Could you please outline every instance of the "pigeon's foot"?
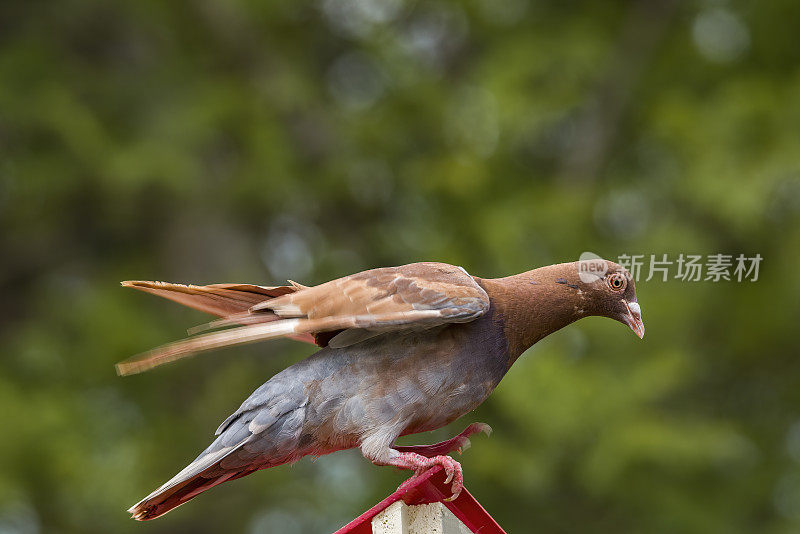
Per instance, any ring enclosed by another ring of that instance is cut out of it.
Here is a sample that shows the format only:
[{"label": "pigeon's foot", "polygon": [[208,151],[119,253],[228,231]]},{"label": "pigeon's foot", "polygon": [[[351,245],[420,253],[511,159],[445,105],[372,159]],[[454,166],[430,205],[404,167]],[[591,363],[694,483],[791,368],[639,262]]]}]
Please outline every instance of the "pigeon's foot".
[{"label": "pigeon's foot", "polygon": [[456,436],[448,440],[438,443],[430,445],[398,446],[392,447],[399,452],[412,452],[430,458],[447,454],[456,451],[460,454],[469,448],[471,444],[469,438],[472,435],[481,432],[485,433],[487,436],[491,434],[492,430],[488,424],[482,423],[472,423],[466,429]]},{"label": "pigeon's foot", "polygon": [[460,463],[446,454],[455,451],[462,452],[470,446],[469,436],[481,432],[488,434],[492,431],[490,425],[483,423],[473,423],[458,435],[448,440],[431,445],[393,446],[385,449],[381,448],[372,448],[367,440],[362,445],[362,454],[377,465],[383,465],[412,470],[414,474],[399,486],[399,490],[405,489],[416,480],[419,475],[436,466],[441,466],[445,472],[446,476],[445,484],[451,484],[452,495],[445,501],[452,501],[458,497],[463,488],[463,473]]},{"label": "pigeon's foot", "polygon": [[458,497],[463,488],[463,473],[462,468],[459,462],[448,456],[440,455],[429,458],[413,452],[400,452],[396,457],[392,459],[391,464],[397,467],[414,470],[414,475],[401,484],[397,490],[403,490],[420,475],[429,469],[440,465],[444,470],[447,476],[445,484],[452,483],[451,486],[452,495],[444,501],[452,501]]}]

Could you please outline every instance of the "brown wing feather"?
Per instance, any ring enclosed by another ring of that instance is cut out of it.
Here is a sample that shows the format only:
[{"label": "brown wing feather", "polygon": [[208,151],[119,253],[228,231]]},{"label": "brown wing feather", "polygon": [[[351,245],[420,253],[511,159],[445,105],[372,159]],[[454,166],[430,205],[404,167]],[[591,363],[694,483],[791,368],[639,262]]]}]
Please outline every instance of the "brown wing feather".
[{"label": "brown wing feather", "polygon": [[169,299],[192,308],[221,317],[225,317],[242,312],[259,303],[272,298],[279,297],[297,291],[294,286],[281,286],[271,287],[246,284],[216,284],[204,286],[176,284],[175,283],[144,281],[123,281],[120,285],[143,291]]},{"label": "brown wing feather", "polygon": [[[251,308],[252,311],[269,309],[282,317],[305,317],[310,318],[389,313],[430,309],[459,308],[467,320],[473,319],[488,309],[488,297],[485,292],[466,271],[459,267],[440,263],[427,262],[369,270],[259,303]],[[457,322],[455,316],[449,322]]]},{"label": "brown wing feather", "polygon": [[[337,336],[338,346],[358,342],[370,336],[369,332],[384,332],[394,330],[428,328],[441,324],[473,321],[489,309],[489,299],[482,287],[462,268],[440,263],[419,263],[397,267],[375,269],[355,274],[313,287],[303,288],[258,302],[249,308],[250,314],[269,313],[278,316],[267,324],[253,324],[191,338],[164,346],[119,364],[116,368],[120,374],[133,374],[196,353],[224,347],[283,337],[315,335],[323,344],[340,332],[352,332],[349,336]],[[319,336],[326,332],[333,332],[334,336]],[[357,330],[368,331],[365,336]]]},{"label": "brown wing feather", "polygon": [[[291,286],[265,286],[229,283],[207,285],[203,286],[151,281],[123,281],[121,285],[156,295],[165,298],[203,312],[222,317],[222,321],[211,323],[212,328],[234,324],[252,324],[274,321],[280,318],[269,310],[258,313],[250,313],[250,308],[261,302],[304,289],[306,287],[291,281]],[[314,344],[314,338],[309,333],[290,337],[296,340]]]}]

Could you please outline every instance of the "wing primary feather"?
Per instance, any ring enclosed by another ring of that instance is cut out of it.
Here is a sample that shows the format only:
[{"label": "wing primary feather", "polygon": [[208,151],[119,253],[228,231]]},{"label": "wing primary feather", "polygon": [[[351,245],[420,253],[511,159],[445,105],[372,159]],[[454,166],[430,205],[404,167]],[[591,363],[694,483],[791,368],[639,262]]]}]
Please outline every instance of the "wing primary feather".
[{"label": "wing primary feather", "polygon": [[187,334],[191,336],[211,330],[222,328],[232,327],[238,325],[245,325],[272,322],[281,319],[274,315],[256,314],[244,312],[201,324],[187,329]]},{"label": "wing primary feather", "polygon": [[293,334],[298,323],[299,319],[289,319],[241,327],[203,335],[169,344],[116,364],[116,370],[119,375],[127,375],[140,373],[162,364],[176,360],[192,354],[229,346],[240,345]]},{"label": "wing primary feather", "polygon": [[140,373],[160,365],[198,353],[230,346],[242,345],[282,337],[291,337],[302,336],[311,332],[322,332],[350,328],[378,328],[411,322],[438,319],[443,314],[438,310],[419,310],[381,315],[361,315],[342,317],[328,317],[317,319],[289,319],[228,329],[223,331],[210,333],[168,344],[119,363],[116,366],[117,373],[123,376]]}]

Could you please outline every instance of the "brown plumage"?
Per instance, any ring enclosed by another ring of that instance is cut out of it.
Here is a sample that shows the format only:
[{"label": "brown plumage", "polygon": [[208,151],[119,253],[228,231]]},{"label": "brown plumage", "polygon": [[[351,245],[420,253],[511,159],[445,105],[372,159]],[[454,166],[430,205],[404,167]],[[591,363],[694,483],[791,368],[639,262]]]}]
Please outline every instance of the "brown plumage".
[{"label": "brown plumage", "polygon": [[629,325],[641,337],[644,332],[632,278],[622,267],[606,261],[604,274],[589,279],[579,274],[578,263],[557,264],[506,278],[486,279],[470,276],[462,267],[428,262],[366,271],[312,287],[295,284],[273,287],[239,284],[192,286],[154,282],[122,282],[126,286],[156,294],[222,318],[209,325],[228,329],[196,336],[162,347],[117,365],[119,374],[133,374],[196,353],[223,347],[282,337],[317,343],[323,349],[275,375],[257,390],[217,430],[218,438],[201,455],[175,477],[130,509],[135,519],[153,519],[219,483],[312,454],[319,455],[357,446],[374,463],[421,471],[441,464],[453,481],[454,497],[463,485],[460,465],[445,453],[464,447],[470,434],[489,427],[472,425],[456,438],[431,446],[395,447],[397,436],[440,428],[475,408],[487,398],[516,359],[536,341],[584,316],[607,316]]}]

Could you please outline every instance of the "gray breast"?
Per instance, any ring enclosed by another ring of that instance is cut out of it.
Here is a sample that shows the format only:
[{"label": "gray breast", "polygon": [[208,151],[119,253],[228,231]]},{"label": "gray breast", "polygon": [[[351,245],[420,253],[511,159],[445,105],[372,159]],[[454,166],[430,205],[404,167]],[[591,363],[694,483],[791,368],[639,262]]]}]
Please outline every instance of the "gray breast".
[{"label": "gray breast", "polygon": [[454,325],[422,332],[396,333],[385,335],[354,346],[341,349],[326,349],[315,354],[309,359],[325,361],[324,371],[309,389],[307,429],[318,428],[322,439],[332,434],[356,437],[380,427],[398,426],[403,434],[439,428],[477,407],[494,389],[507,370],[508,351],[507,344],[500,328],[487,317],[468,324]]}]

